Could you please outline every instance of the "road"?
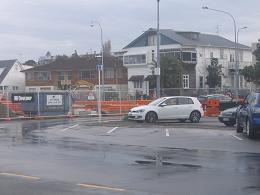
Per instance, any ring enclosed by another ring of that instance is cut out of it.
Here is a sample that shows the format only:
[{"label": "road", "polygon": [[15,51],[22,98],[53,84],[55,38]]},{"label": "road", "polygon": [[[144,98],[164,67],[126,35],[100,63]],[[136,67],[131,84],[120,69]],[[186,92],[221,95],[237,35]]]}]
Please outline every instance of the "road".
[{"label": "road", "polygon": [[140,124],[133,122],[120,122],[112,118],[107,118],[101,125],[94,120],[80,119],[65,119],[37,121],[16,121],[0,123],[0,195],[22,194],[27,195],[51,195],[60,194],[64,195],[79,194],[119,194],[156,195],[161,194],[170,195],[174,194],[187,195],[210,195],[250,194],[255,195],[260,193],[260,139],[251,140],[240,134],[236,134],[234,128],[227,128],[213,119],[204,119],[200,124],[196,125],[189,123],[160,123],[153,125],[144,123]]}]

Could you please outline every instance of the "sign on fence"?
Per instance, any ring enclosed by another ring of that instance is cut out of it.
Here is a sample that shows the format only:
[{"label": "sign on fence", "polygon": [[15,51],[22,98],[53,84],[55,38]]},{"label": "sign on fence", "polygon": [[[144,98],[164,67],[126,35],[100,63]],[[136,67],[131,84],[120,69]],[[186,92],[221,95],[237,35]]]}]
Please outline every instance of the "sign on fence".
[{"label": "sign on fence", "polygon": [[46,98],[47,96],[47,101],[46,105],[49,106],[61,106],[62,104],[62,95],[47,95]]},{"label": "sign on fence", "polygon": [[11,95],[11,99],[13,103],[29,102],[34,102],[34,94],[30,93],[26,93],[24,94],[13,94]]}]

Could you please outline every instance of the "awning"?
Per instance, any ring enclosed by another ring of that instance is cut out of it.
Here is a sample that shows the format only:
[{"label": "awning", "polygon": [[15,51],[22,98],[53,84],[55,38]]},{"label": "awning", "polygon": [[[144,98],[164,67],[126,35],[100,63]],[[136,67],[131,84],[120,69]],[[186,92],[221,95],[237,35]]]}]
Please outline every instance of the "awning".
[{"label": "awning", "polygon": [[144,76],[142,75],[134,75],[130,77],[128,81],[143,81],[144,80]]},{"label": "awning", "polygon": [[150,81],[156,79],[156,75],[148,75],[144,80],[146,81]]}]

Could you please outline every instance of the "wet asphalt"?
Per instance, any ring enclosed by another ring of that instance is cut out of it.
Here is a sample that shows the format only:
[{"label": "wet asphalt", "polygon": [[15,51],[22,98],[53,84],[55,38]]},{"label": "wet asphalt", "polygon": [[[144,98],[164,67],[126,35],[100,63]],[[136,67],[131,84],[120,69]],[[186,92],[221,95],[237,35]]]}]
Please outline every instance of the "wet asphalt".
[{"label": "wet asphalt", "polygon": [[103,123],[99,124],[96,119],[81,119],[62,119],[37,121],[13,121],[0,123],[0,195],[53,195],[60,194],[64,195],[85,194],[119,194],[156,195],[160,194],[201,195],[229,195],[260,194],[260,138],[253,140],[248,139],[242,134],[236,134],[234,128],[226,128],[215,119],[203,119],[201,123],[195,125],[191,123],[165,122],[154,124],[138,123],[126,121],[121,122],[119,118],[105,118]]}]

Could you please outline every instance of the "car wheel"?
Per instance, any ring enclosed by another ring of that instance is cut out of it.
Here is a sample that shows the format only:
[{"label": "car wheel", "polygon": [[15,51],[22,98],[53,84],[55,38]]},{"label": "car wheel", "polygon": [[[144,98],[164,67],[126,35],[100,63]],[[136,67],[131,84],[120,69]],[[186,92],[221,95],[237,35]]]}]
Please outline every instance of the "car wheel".
[{"label": "car wheel", "polygon": [[145,121],[141,120],[138,120],[135,122],[139,123],[143,123]]},{"label": "car wheel", "polygon": [[193,111],[190,115],[190,121],[193,123],[198,123],[200,121],[201,115],[198,111]]},{"label": "car wheel", "polygon": [[179,119],[180,122],[183,123],[187,120],[185,119]]},{"label": "car wheel", "polygon": [[235,124],[236,123],[223,123],[228,127],[233,127]]},{"label": "car wheel", "polygon": [[148,123],[155,123],[156,122],[158,118],[156,113],[154,112],[149,112],[146,114],[145,121]]},{"label": "car wheel", "polygon": [[246,122],[246,133],[247,137],[252,138],[256,137],[255,136],[255,129],[253,128],[251,123],[249,119],[247,119]]},{"label": "car wheel", "polygon": [[238,120],[237,119],[236,128],[236,132],[238,133],[242,133],[243,131],[243,127],[241,127]]}]

